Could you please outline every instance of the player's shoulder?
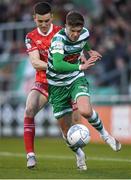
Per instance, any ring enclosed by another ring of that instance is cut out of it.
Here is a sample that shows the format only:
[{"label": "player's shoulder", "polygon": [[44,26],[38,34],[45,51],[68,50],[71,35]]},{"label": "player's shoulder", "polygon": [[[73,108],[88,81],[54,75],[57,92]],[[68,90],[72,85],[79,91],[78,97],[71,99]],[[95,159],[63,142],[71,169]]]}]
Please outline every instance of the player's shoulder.
[{"label": "player's shoulder", "polygon": [[54,35],[59,32],[62,28],[63,27],[53,24],[53,30],[52,31],[53,35]]},{"label": "player's shoulder", "polygon": [[87,37],[89,37],[90,33],[89,35],[89,30],[87,28],[83,27],[81,34],[83,34]]},{"label": "player's shoulder", "polygon": [[63,28],[57,32],[54,36],[52,40],[52,42],[56,42],[54,41],[60,42],[64,42],[66,39],[66,37],[64,29]]},{"label": "player's shoulder", "polygon": [[58,31],[62,29],[62,26],[57,25],[53,24],[53,29],[57,31]]},{"label": "player's shoulder", "polygon": [[60,37],[64,39],[65,39],[65,35],[66,36],[64,28],[60,29],[55,35],[54,38],[59,37]]},{"label": "player's shoulder", "polygon": [[27,33],[26,37],[32,37],[37,35],[35,34],[38,34],[37,28],[36,28],[31,31]]}]

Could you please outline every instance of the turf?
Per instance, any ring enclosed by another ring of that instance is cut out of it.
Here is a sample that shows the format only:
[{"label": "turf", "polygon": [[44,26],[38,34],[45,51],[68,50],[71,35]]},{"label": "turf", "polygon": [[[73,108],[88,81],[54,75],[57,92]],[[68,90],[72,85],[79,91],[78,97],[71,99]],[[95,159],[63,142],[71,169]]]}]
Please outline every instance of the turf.
[{"label": "turf", "polygon": [[20,138],[0,138],[0,179],[9,179],[7,178],[14,179],[131,179],[131,145],[123,145],[121,151],[116,153],[111,150],[106,144],[93,144],[89,143],[84,150],[87,156],[88,170],[83,172],[81,172],[76,169],[75,158],[74,154],[68,148],[64,143],[64,141],[60,138],[49,138],[37,139],[35,144],[37,157],[37,167],[32,170],[26,169],[26,161],[24,151],[23,140]]}]

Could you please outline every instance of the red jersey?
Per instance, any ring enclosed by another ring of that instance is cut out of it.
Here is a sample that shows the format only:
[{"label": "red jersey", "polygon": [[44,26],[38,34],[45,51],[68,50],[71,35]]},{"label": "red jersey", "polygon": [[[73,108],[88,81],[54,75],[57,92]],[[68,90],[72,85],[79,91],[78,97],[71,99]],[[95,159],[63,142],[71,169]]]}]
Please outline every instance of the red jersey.
[{"label": "red jersey", "polygon": [[[47,62],[48,58],[48,50],[50,46],[51,42],[51,40],[56,33],[61,29],[61,27],[56,25],[51,24],[51,26],[49,32],[45,35],[38,29],[40,28],[37,28],[27,34],[25,41],[26,46],[27,48],[27,52],[32,52],[30,51],[38,50],[40,55],[40,59],[43,61]],[[46,74],[46,70],[36,70],[36,79],[34,79],[38,82],[47,83]]]}]

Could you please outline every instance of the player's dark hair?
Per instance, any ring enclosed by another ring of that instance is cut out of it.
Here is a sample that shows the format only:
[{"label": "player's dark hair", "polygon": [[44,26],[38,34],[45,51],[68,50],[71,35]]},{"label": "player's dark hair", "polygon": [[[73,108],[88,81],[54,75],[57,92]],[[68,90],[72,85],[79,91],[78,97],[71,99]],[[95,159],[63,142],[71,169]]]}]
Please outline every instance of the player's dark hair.
[{"label": "player's dark hair", "polygon": [[70,11],[66,16],[66,24],[73,27],[82,26],[84,26],[84,17],[78,12],[74,11]]},{"label": "player's dark hair", "polygon": [[51,5],[49,3],[45,2],[38,2],[40,3],[36,3],[33,8],[33,10],[34,12],[32,13],[37,14],[44,15],[48,13],[51,13],[52,11]]}]

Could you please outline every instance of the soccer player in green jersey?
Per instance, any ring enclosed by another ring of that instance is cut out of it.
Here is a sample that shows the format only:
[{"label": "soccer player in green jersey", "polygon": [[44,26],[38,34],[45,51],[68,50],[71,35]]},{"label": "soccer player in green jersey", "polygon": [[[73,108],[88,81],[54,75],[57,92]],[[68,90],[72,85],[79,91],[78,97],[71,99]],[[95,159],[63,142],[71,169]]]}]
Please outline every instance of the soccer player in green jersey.
[{"label": "soccer player in green jersey", "polygon": [[[89,84],[86,79],[83,71],[96,64],[94,63],[102,57],[99,53],[93,53],[89,46],[87,41],[89,36],[89,32],[84,26],[84,20],[83,16],[79,13],[74,11],[72,11],[67,14],[66,19],[66,23],[65,28],[61,30],[53,37],[51,45],[49,51],[48,67],[47,72],[47,77],[49,85],[49,91],[50,101],[53,106],[54,111],[54,115],[58,121],[64,137],[66,138],[68,129],[72,124],[71,120],[72,116],[72,107],[70,101],[76,102],[79,111],[82,116],[87,119],[90,124],[99,132],[101,137],[115,152],[121,149],[121,144],[106,131],[101,120],[98,115],[92,107],[90,100],[89,88]],[[72,149],[76,154],[77,163],[77,167],[81,170],[86,170],[87,168],[85,161],[85,155],[81,148],[73,147]],[[85,50],[89,53],[90,57],[87,61],[83,60],[81,64],[81,55]]]}]

